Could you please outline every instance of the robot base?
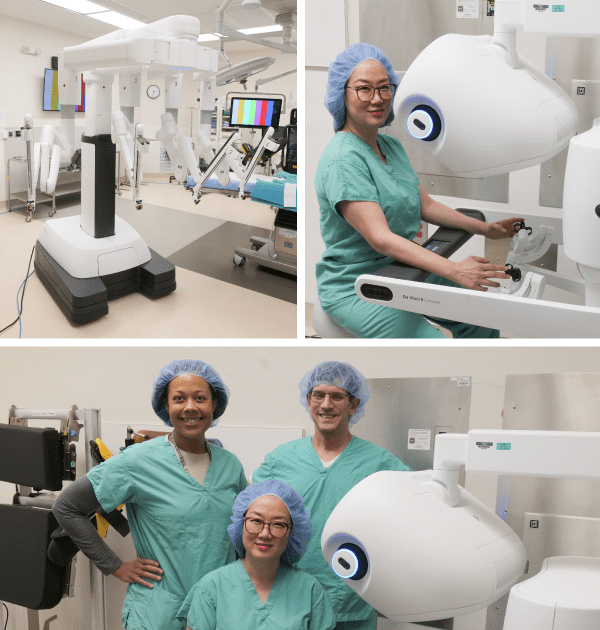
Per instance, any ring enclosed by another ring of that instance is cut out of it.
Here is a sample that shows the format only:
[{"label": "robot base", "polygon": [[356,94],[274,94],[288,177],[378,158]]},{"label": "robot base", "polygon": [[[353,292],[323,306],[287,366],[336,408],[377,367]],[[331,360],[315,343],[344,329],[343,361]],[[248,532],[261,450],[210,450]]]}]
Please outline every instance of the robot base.
[{"label": "robot base", "polygon": [[176,286],[174,265],[150,249],[151,259],[145,264],[120,272],[98,277],[82,279],[73,277],[56,262],[38,241],[36,245],[35,262],[35,269],[40,279],[55,299],[63,312],[72,323],[78,325],[89,323],[108,313],[108,300],[124,296],[135,291],[139,291],[148,297],[153,299],[162,297],[175,290]]}]

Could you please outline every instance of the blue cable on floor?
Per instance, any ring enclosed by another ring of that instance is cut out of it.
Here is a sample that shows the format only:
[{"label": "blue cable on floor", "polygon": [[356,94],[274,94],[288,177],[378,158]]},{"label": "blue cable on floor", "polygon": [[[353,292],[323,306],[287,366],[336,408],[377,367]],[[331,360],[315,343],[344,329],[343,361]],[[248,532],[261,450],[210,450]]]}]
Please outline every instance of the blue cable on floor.
[{"label": "blue cable on floor", "polygon": [[22,283],[19,288],[17,294],[17,304],[19,323],[19,338],[21,338],[22,327],[21,324],[21,312],[19,306],[19,295],[21,291],[22,288],[27,280],[35,273],[35,268],[27,277]]}]

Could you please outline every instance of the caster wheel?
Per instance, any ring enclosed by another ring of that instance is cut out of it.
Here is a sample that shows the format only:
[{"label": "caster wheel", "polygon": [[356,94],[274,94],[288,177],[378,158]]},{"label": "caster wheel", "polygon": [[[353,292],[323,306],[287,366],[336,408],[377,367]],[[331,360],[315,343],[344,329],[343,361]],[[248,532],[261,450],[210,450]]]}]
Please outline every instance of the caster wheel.
[{"label": "caster wheel", "polygon": [[31,222],[32,217],[31,216],[27,216],[29,217],[26,217],[26,222]]},{"label": "caster wheel", "polygon": [[257,251],[261,249],[261,245],[258,244],[258,243],[254,243],[251,245],[251,249],[254,251]]},{"label": "caster wheel", "polygon": [[120,191],[118,191],[118,196],[122,196],[122,192]]},{"label": "caster wheel", "polygon": [[240,267],[244,266],[246,262],[246,258],[240,256],[236,254],[234,254],[233,259],[234,264]]},{"label": "caster wheel", "polygon": [[142,204],[137,204],[136,206],[136,210],[141,210],[143,208]]}]

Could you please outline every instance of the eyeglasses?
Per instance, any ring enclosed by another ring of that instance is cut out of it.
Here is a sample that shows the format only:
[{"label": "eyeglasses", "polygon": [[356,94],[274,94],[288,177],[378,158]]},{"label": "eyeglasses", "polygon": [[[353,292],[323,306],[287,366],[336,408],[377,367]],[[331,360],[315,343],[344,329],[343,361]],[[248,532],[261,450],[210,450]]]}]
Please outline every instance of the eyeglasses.
[{"label": "eyeglasses", "polygon": [[251,534],[260,534],[266,525],[271,535],[276,538],[283,538],[291,528],[292,525],[282,522],[277,522],[267,523],[260,519],[252,517],[244,517],[244,524],[247,531]]},{"label": "eyeglasses", "polygon": [[327,393],[320,391],[315,391],[310,393],[311,400],[313,400],[316,402],[323,402],[328,395],[330,400],[333,403],[341,403],[346,398],[350,398],[349,394],[333,393]]},{"label": "eyeglasses", "polygon": [[360,87],[347,86],[346,89],[352,89],[356,91],[358,99],[362,102],[367,102],[373,99],[376,90],[378,91],[382,100],[391,100],[395,93],[397,86],[394,84],[386,84],[376,88],[372,86],[358,86]]}]

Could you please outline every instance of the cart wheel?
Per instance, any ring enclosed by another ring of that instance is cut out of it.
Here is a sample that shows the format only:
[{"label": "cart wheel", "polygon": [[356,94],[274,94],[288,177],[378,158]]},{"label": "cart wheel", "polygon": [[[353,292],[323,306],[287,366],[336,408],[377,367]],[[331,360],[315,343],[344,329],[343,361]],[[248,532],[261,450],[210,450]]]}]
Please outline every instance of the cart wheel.
[{"label": "cart wheel", "polygon": [[234,264],[237,266],[242,267],[244,266],[246,262],[246,258],[240,256],[236,254],[234,254],[233,259]]},{"label": "cart wheel", "polygon": [[31,222],[32,217],[31,216],[27,216],[26,218],[26,222]]},{"label": "cart wheel", "polygon": [[118,196],[122,196],[122,191],[118,191]]},{"label": "cart wheel", "polygon": [[54,216],[54,215],[56,211],[54,210],[53,212],[52,210],[48,212],[48,216],[50,217]]},{"label": "cart wheel", "polygon": [[252,243],[251,248],[252,250],[257,251],[261,249],[261,245],[257,243]]}]

